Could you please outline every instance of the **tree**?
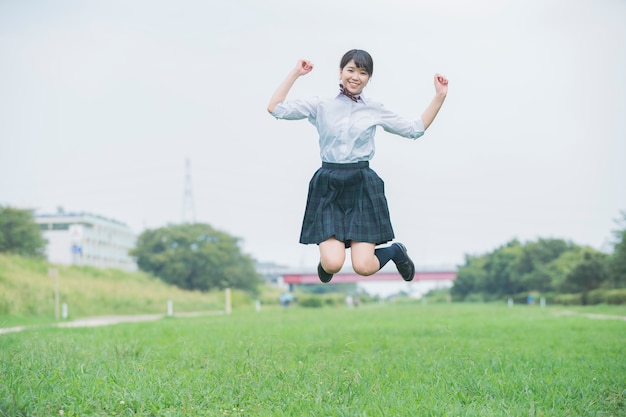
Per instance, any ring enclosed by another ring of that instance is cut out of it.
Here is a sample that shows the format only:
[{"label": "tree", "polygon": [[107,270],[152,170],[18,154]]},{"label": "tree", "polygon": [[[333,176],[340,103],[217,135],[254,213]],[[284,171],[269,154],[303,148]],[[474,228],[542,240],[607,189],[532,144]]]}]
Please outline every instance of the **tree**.
[{"label": "tree", "polygon": [[611,283],[614,288],[622,288],[626,287],[626,211],[622,211],[621,214],[622,218],[615,221],[621,229],[613,231],[613,234],[615,238],[614,251],[609,263],[610,277]]},{"label": "tree", "polygon": [[32,212],[28,210],[0,206],[0,252],[11,253],[23,256],[40,257],[44,256],[46,242],[43,238],[40,231],[39,226],[34,220]]},{"label": "tree", "polygon": [[[586,263],[575,274],[584,274],[584,267],[592,267],[596,272],[600,271],[599,263],[606,262],[601,253],[590,248],[583,248],[570,242],[559,239],[540,239],[535,242],[522,243],[515,239],[489,253],[481,256],[467,256],[465,264],[459,268],[455,282],[450,293],[456,300],[473,299],[496,299],[535,291],[546,292],[576,287],[572,284],[577,278],[572,277],[566,286],[565,281],[581,263]],[[587,252],[591,258],[586,259],[582,256]],[[607,277],[599,272],[602,280]]]},{"label": "tree", "polygon": [[139,236],[136,248],[129,253],[136,257],[139,268],[156,276],[169,283],[184,289],[207,291],[214,289],[237,288],[255,292],[261,278],[255,270],[252,259],[240,251],[237,238],[216,230],[207,224],[194,224],[172,225],[167,227],[145,231]]},{"label": "tree", "polygon": [[526,291],[538,291],[543,292],[552,290],[552,278],[549,269],[550,264],[557,259],[564,253],[574,250],[575,245],[560,239],[539,239],[538,241],[525,244],[522,249],[522,253],[513,267],[518,285]]},{"label": "tree", "polygon": [[477,256],[465,255],[465,265],[459,268],[454,284],[450,291],[451,295],[455,301],[460,300],[464,300],[469,294],[481,292],[484,288],[484,283],[486,279],[486,272],[485,270],[486,256]]},{"label": "tree", "polygon": [[584,251],[582,260],[567,276],[564,283],[564,288],[571,292],[582,293],[582,300],[583,304],[587,304],[588,297],[588,293],[593,290],[599,288],[602,283],[608,279],[607,264],[607,256],[609,255],[590,249]]},{"label": "tree", "polygon": [[524,291],[519,282],[519,276],[514,267],[518,259],[522,256],[523,248],[519,241],[513,240],[489,255],[485,267],[487,274],[487,278],[485,292],[496,296],[509,295]]},{"label": "tree", "polygon": [[571,249],[563,253],[556,259],[545,265],[545,270],[550,279],[549,291],[553,291],[558,292],[564,290],[565,286],[565,281],[567,277],[576,266],[580,263],[583,258],[584,248],[574,245]]}]

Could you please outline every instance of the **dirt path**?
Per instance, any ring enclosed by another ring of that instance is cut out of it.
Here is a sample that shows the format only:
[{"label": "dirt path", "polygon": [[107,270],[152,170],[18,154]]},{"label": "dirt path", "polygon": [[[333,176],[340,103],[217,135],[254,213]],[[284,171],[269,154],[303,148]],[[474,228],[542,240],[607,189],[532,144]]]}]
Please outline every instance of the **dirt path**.
[{"label": "dirt path", "polygon": [[[89,327],[93,327],[111,325],[122,323],[155,321],[167,317],[165,314],[153,314],[151,315],[133,315],[105,316],[91,317],[56,323],[49,326],[55,327],[64,328]],[[205,312],[176,313],[173,317],[195,317],[209,315],[219,315],[224,314],[224,311],[209,311]],[[17,327],[0,328],[0,334],[12,333],[34,328],[46,327],[48,326],[15,326]]]}]

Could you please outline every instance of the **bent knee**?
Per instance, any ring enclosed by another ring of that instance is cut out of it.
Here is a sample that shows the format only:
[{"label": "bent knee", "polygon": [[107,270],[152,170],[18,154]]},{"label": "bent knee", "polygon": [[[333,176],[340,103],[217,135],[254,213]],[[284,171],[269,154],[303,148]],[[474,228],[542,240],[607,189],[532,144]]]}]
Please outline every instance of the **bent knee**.
[{"label": "bent knee", "polygon": [[369,263],[353,262],[353,268],[355,272],[359,275],[364,276],[368,276],[372,275],[378,271],[377,267]]},{"label": "bent knee", "polygon": [[342,269],[344,261],[343,259],[333,259],[329,260],[322,260],[322,266],[324,270],[328,273],[333,274],[337,273]]}]

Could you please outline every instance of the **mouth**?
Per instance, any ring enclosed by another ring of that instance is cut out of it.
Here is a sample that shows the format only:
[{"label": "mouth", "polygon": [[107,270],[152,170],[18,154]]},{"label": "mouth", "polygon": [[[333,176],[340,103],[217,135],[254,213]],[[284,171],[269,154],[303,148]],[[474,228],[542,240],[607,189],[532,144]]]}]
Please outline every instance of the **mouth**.
[{"label": "mouth", "polygon": [[346,86],[346,88],[350,90],[353,93],[358,94],[362,88],[361,84],[359,83],[348,82]]}]

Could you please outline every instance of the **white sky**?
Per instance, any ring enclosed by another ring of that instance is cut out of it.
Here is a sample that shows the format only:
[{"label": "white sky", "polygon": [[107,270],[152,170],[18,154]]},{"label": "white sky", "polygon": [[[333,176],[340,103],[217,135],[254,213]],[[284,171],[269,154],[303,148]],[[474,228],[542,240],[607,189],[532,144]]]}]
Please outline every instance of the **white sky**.
[{"label": "white sky", "polygon": [[486,253],[513,239],[561,238],[609,251],[615,220],[626,205],[626,4],[623,0],[404,0],[318,1],[270,0],[196,1],[112,0],[103,1],[1,0],[0,5],[0,203],[50,213],[59,205],[72,212],[87,211],[124,222],[137,232],[182,221],[185,159],[190,157],[196,219],[243,239],[243,250],[259,260],[307,268],[317,264],[318,248],[297,243],[309,179],[320,164],[315,129],[306,121],[276,121],[264,110],[274,89],[300,57],[314,61],[315,71],[298,81],[289,97],[336,94],[339,59],[350,48],[366,49],[374,56],[374,75],[365,93],[405,116],[419,117],[433,95],[433,73],[442,72],[450,79],[449,95],[440,114],[425,136],[415,142],[379,131],[373,167],[384,180],[397,240],[405,243],[418,266],[459,265],[467,254]]}]

